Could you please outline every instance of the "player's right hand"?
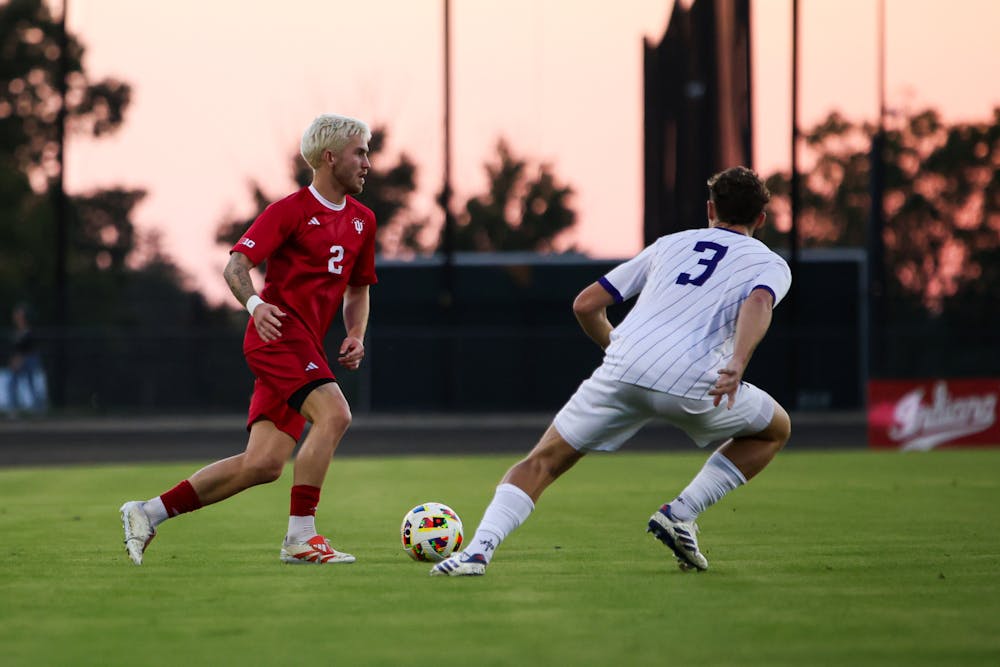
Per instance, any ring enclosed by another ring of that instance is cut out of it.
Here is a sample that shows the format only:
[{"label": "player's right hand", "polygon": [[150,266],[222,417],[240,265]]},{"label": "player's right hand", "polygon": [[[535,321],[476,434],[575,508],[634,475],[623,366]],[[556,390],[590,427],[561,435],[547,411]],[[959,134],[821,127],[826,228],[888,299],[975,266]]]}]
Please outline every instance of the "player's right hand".
[{"label": "player's right hand", "polygon": [[253,313],[253,318],[255,327],[258,334],[263,341],[268,342],[278,339],[282,336],[280,329],[282,325],[280,318],[287,316],[281,309],[274,305],[263,302],[256,306]]}]

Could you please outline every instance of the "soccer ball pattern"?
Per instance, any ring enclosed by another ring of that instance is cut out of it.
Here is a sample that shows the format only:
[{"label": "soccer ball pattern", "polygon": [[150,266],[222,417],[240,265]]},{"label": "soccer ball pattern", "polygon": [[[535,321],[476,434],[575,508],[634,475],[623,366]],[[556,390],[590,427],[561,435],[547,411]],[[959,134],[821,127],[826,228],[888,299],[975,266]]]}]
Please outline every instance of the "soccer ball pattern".
[{"label": "soccer ball pattern", "polygon": [[461,520],[455,511],[442,503],[430,502],[416,506],[405,515],[401,527],[401,539],[404,550],[414,560],[426,562],[440,562],[461,548],[463,537],[463,528]]}]

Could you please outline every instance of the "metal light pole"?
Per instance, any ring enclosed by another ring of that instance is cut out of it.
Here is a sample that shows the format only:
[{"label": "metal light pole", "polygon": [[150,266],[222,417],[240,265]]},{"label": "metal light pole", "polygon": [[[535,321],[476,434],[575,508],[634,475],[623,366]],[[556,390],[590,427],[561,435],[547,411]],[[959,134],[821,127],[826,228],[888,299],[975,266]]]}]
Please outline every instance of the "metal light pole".
[{"label": "metal light pole", "polygon": [[443,136],[443,179],[439,202],[444,214],[444,222],[442,238],[442,247],[444,258],[444,267],[443,304],[450,309],[453,298],[454,278],[454,233],[455,221],[451,209],[452,188],[451,183],[451,51],[450,24],[450,0],[444,0],[444,65]]},{"label": "metal light pole", "polygon": [[885,291],[885,266],[883,233],[885,224],[884,213],[885,170],[884,155],[886,141],[885,132],[885,13],[884,0],[879,0],[877,7],[877,56],[878,114],[877,127],[872,138],[870,161],[870,209],[868,231],[868,290],[867,301],[868,333],[866,343],[868,360],[867,367],[868,378],[877,377],[884,371],[885,311],[886,298]]},{"label": "metal light pole", "polygon": [[798,227],[800,191],[798,160],[799,129],[798,112],[798,71],[799,49],[799,0],[792,0],[792,21],[791,124],[790,209],[790,230],[789,234],[790,268],[793,278],[789,302],[789,311],[791,326],[791,343],[789,347],[789,376],[792,406],[798,407],[798,360],[800,344],[799,337],[798,298],[797,300],[800,262],[799,231]]},{"label": "metal light pole", "polygon": [[439,300],[442,313],[442,320],[448,327],[452,335],[448,340],[448,344],[442,355],[442,374],[445,379],[442,398],[446,408],[452,409],[455,405],[457,378],[457,350],[458,338],[455,334],[455,316],[454,303],[455,281],[454,253],[455,221],[451,208],[452,187],[451,182],[451,57],[450,0],[444,0],[444,25],[443,29],[444,49],[443,152],[443,181],[439,201],[444,217],[442,236],[443,263],[441,292]]},{"label": "metal light pole", "polygon": [[56,334],[51,387],[53,404],[57,407],[64,407],[66,400],[67,347],[68,307],[68,287],[67,254],[70,207],[65,191],[65,129],[67,117],[67,77],[69,65],[67,22],[68,0],[63,0],[59,34],[59,56],[55,83],[59,97],[59,108],[55,123],[58,171],[51,184],[55,222],[54,247],[55,266],[54,271],[55,304],[54,319]]}]

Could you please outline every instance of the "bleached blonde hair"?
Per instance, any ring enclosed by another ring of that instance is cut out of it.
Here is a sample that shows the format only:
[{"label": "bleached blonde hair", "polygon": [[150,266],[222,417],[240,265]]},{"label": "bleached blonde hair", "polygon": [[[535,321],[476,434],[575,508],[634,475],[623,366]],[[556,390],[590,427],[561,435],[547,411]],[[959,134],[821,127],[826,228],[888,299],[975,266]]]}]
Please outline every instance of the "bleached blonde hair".
[{"label": "bleached blonde hair", "polygon": [[306,162],[315,170],[320,166],[323,150],[340,151],[354,136],[363,135],[366,142],[371,139],[371,131],[366,123],[354,118],[333,114],[323,114],[314,119],[302,136],[300,151]]}]

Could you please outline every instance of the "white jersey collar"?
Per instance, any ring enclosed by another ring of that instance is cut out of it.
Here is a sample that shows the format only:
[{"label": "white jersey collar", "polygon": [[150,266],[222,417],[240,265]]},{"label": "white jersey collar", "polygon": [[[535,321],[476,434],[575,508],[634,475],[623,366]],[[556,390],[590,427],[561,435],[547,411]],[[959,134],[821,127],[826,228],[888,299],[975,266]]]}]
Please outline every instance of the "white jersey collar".
[{"label": "white jersey collar", "polygon": [[321,204],[330,209],[336,211],[340,211],[344,209],[346,205],[346,195],[344,201],[339,204],[333,203],[322,196],[313,185],[309,185],[308,189],[312,194]]}]

